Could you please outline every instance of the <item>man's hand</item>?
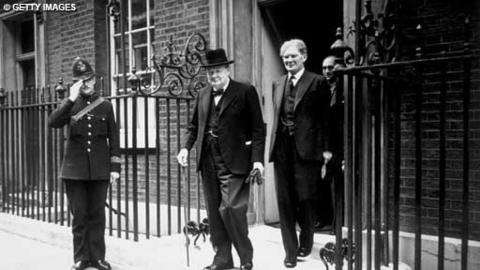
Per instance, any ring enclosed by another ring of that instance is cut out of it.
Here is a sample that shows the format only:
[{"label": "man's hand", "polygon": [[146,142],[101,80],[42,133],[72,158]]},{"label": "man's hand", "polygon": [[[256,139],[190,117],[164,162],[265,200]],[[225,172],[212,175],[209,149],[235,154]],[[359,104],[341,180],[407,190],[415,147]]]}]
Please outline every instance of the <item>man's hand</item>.
[{"label": "man's hand", "polygon": [[79,80],[70,87],[70,92],[69,99],[74,102],[77,98],[79,94],[80,90],[80,89],[83,84],[82,80]]},{"label": "man's hand", "polygon": [[254,162],[253,165],[253,169],[258,169],[261,175],[263,176],[264,174],[264,167],[262,163],[260,162]]},{"label": "man's hand", "polygon": [[325,164],[329,162],[332,158],[333,154],[329,151],[324,151],[323,153],[323,157],[325,161]]},{"label": "man's hand", "polygon": [[188,157],[189,153],[187,149],[185,148],[184,148],[180,150],[177,156],[177,160],[180,165],[184,167],[186,167],[188,164]]},{"label": "man's hand", "polygon": [[262,163],[260,162],[254,162],[252,171],[250,173],[245,180],[245,183],[257,183],[257,185],[261,185],[263,182],[263,178],[264,168]]},{"label": "man's hand", "polygon": [[120,174],[117,172],[110,172],[110,183],[112,184],[117,181],[120,177]]}]

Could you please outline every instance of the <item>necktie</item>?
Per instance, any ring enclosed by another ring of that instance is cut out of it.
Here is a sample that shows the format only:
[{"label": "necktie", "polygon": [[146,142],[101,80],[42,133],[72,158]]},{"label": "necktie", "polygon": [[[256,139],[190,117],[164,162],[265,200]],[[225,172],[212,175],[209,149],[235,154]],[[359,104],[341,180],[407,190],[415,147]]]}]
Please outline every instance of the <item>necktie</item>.
[{"label": "necktie", "polygon": [[336,104],[337,98],[336,87],[334,86],[331,87],[330,103],[330,107],[332,107]]},{"label": "necktie", "polygon": [[223,95],[224,91],[224,89],[220,89],[216,90],[213,90],[212,92],[212,96],[214,97]]},{"label": "necktie", "polygon": [[288,81],[287,86],[287,96],[291,96],[292,94],[292,90],[294,87],[294,78],[296,77],[292,76],[291,76]]}]

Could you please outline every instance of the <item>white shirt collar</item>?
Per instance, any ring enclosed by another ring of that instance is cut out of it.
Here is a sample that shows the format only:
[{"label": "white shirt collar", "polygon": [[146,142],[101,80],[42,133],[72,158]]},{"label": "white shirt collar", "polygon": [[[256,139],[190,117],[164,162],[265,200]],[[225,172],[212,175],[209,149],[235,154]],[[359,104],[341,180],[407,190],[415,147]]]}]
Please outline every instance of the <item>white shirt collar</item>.
[{"label": "white shirt collar", "polygon": [[291,77],[294,76],[293,81],[293,85],[297,85],[296,84],[298,81],[303,75],[305,71],[305,68],[302,68],[302,69],[298,71],[295,75],[293,75],[290,73],[288,73],[288,80],[286,81],[290,80]]}]

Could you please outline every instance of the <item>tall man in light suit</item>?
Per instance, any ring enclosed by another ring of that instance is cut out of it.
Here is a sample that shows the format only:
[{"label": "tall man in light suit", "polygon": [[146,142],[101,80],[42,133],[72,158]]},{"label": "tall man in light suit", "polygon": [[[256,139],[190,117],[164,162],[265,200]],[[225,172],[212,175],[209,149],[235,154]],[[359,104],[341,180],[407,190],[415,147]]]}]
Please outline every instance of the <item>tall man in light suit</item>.
[{"label": "tall man in light suit", "polygon": [[212,270],[229,269],[233,267],[231,248],[233,244],[240,258],[242,270],[252,270],[253,247],[248,237],[247,213],[249,197],[249,184],[245,181],[251,170],[256,169],[263,175],[263,167],[265,140],[265,129],[257,92],[253,86],[230,79],[228,67],[234,61],[229,61],[223,48],[206,52],[206,60],[207,78],[210,85],[200,90],[197,95],[192,117],[186,133],[186,141],[183,148],[177,156],[178,162],[183,166],[187,165],[189,151],[196,141],[197,157],[197,167],[201,173],[211,234],[211,241],[216,254],[211,265],[207,266],[203,270]]},{"label": "tall man in light suit", "polygon": [[[280,52],[287,74],[281,77],[274,85],[273,98],[274,106],[274,115],[269,156],[274,163],[277,196],[278,200],[280,221],[283,243],[286,254],[284,265],[290,268],[296,266],[297,256],[304,257],[310,254],[313,244],[314,222],[314,199],[316,195],[316,182],[320,175],[321,168],[324,158],[331,158],[331,154],[328,150],[328,126],[327,115],[329,103],[329,87],[325,79],[321,76],[305,70],[304,63],[307,58],[307,49],[305,43],[297,38],[285,42],[281,47]],[[296,233],[296,222],[298,222],[301,230],[299,240]]]}]

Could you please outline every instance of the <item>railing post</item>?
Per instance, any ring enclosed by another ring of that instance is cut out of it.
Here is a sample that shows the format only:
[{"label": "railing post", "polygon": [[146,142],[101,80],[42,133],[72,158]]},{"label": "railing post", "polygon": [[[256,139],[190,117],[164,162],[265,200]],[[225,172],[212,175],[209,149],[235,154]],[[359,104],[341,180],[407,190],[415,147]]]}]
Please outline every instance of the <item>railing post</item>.
[{"label": "railing post", "polygon": [[[471,59],[465,59],[463,69],[464,69],[463,92],[463,104],[464,108],[463,113],[463,124],[464,122],[463,130],[463,175],[462,214],[462,224],[461,261],[461,270],[467,270],[468,264],[468,241],[469,235],[469,211],[470,207],[469,194],[469,178],[470,160],[469,145],[470,127],[469,123],[471,86],[470,84],[471,78]],[[465,34],[464,49],[464,53],[470,53],[470,42],[469,40],[471,36],[470,25],[470,19],[467,15],[464,22],[464,36]]]},{"label": "railing post", "polygon": [[4,88],[0,88],[0,159],[1,173],[0,178],[1,176],[1,211],[5,213],[7,200],[6,179],[6,175],[5,171],[6,167],[5,164],[6,160],[5,153],[5,148],[4,142],[6,138],[6,137],[3,131],[7,129],[4,126],[4,114],[3,107],[6,95],[5,90]]},{"label": "railing post", "polygon": [[133,92],[132,101],[132,156],[133,176],[133,187],[132,185],[133,193],[133,209],[134,221],[133,225],[134,235],[134,241],[138,241],[138,186],[137,163],[137,99],[138,95],[137,94],[140,89],[140,80],[136,73],[136,67],[133,67],[131,74],[128,79],[131,86]]}]

